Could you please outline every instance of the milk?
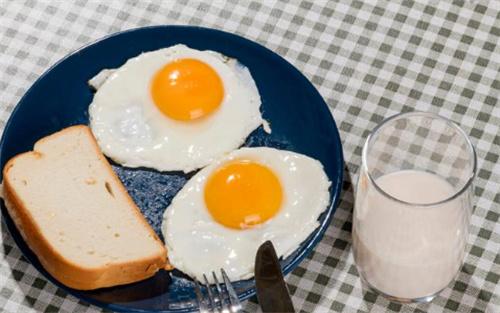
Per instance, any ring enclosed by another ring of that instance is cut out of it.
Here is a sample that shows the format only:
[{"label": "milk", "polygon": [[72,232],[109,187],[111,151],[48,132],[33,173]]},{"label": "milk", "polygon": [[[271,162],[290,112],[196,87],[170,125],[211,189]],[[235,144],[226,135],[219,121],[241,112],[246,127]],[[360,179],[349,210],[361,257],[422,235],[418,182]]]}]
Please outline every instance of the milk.
[{"label": "milk", "polygon": [[[470,207],[466,197],[459,197],[444,204],[432,206],[406,205],[384,195],[368,182],[368,178],[362,172],[358,185],[353,222],[353,251],[358,270],[369,285],[390,296],[406,299],[413,299],[432,295],[443,289],[455,277],[462,263],[468,231],[468,219]],[[376,179],[376,184],[387,193],[400,200],[412,203],[435,203],[448,198],[456,193],[453,187],[445,180],[436,175],[421,171],[404,170],[382,176]]]}]

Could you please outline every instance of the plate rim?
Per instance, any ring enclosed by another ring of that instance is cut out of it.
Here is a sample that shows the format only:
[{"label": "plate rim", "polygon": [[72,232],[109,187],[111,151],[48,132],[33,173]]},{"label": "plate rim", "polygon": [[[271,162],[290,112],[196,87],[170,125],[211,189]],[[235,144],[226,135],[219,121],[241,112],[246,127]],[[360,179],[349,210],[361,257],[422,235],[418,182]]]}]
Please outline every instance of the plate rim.
[{"label": "plate rim", "polygon": [[[287,68],[308,82],[308,89],[321,99],[328,114],[329,124],[334,126],[335,138],[335,145],[339,148],[336,156],[331,160],[340,163],[336,173],[337,181],[332,181],[330,188],[330,204],[322,213],[324,220],[319,225],[309,236],[313,235],[302,249],[290,263],[282,267],[284,276],[288,274],[300,264],[313,250],[321,240],[330,224],[340,201],[344,176],[344,165],[343,149],[339,131],[332,114],[324,98],[310,80],[290,62],[280,55],[261,44],[237,34],[214,28],[190,25],[172,24],[160,24],[141,27],[136,27],[112,33],[99,38],[69,52],[42,73],[26,91],[16,104],[3,128],[0,143],[0,155],[4,154],[4,142],[6,138],[6,131],[13,122],[13,117],[18,111],[29,95],[46,77],[50,73],[64,62],[85,50],[112,38],[134,32],[152,30],[185,29],[208,32],[220,33],[265,51],[268,55],[285,64]],[[13,235],[12,225],[18,233],[19,232],[7,211],[4,202],[0,201],[3,220],[9,219],[11,223],[5,223],[6,227],[21,253],[37,271],[46,279],[72,296],[98,307],[119,312],[134,312],[139,313],[162,312],[194,312],[189,308],[174,310],[155,310],[132,308],[126,307],[119,304],[105,302],[84,296],[78,290],[70,288],[62,284],[45,270],[41,271],[33,264],[31,256],[27,256],[20,246],[20,240],[31,250],[22,237]],[[256,290],[255,285],[239,295],[241,301],[247,300],[256,294]],[[0,179],[3,180],[3,170],[0,168]]]}]

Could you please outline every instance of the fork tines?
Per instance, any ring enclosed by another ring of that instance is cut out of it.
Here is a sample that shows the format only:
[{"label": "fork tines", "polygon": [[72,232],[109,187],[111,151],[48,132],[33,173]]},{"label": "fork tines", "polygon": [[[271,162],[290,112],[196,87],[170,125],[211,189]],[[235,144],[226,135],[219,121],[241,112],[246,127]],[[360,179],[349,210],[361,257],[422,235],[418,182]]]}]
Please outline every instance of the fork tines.
[{"label": "fork tines", "polygon": [[211,289],[209,281],[206,275],[203,275],[206,292],[206,297],[204,297],[200,283],[196,280],[194,281],[195,285],[195,291],[199,306],[200,312],[206,313],[217,312],[230,312],[235,313],[241,311],[241,304],[237,295],[225,271],[221,268],[221,273],[223,280],[223,284],[219,284],[219,281],[215,272],[212,272],[213,281],[216,287]]}]

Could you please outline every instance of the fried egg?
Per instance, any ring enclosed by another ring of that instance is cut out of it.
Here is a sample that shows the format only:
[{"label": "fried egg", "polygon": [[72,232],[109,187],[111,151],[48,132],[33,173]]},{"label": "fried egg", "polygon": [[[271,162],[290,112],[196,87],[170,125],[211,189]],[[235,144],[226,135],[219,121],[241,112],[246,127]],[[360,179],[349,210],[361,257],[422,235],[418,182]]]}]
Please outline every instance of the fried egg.
[{"label": "fried egg", "polygon": [[236,60],[228,58],[216,52],[195,50],[183,45],[177,45],[171,47],[144,53],[127,61],[124,65],[113,71],[107,70],[88,82],[97,89],[89,109],[90,126],[102,151],[116,162],[128,167],[146,167],[164,171],[181,171],[188,172],[204,166],[222,155],[239,147],[250,133],[263,123],[260,111],[261,100],[255,83],[248,69]]},{"label": "fried egg", "polygon": [[250,278],[254,275],[254,260],[258,247],[267,240],[272,240],[279,257],[290,255],[319,225],[318,219],[329,203],[329,181],[320,162],[304,155],[293,152],[264,147],[257,148],[243,148],[234,151],[206,167],[193,176],[173,199],[170,206],[165,211],[162,229],[171,264],[186,274],[201,281],[204,273],[217,272],[222,267],[233,281]]}]

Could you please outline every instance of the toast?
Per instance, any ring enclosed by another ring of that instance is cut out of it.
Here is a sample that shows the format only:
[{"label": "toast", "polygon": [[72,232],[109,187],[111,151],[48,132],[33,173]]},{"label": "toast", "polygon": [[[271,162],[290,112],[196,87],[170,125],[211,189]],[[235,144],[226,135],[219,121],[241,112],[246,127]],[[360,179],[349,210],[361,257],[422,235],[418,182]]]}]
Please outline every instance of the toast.
[{"label": "toast", "polygon": [[20,154],[9,160],[3,170],[4,201],[8,211],[25,241],[34,252],[46,270],[61,283],[74,289],[87,290],[130,283],[153,276],[159,269],[169,268],[166,248],[147,222],[99,149],[90,129],[82,124],[61,130],[36,142],[33,151]]}]

